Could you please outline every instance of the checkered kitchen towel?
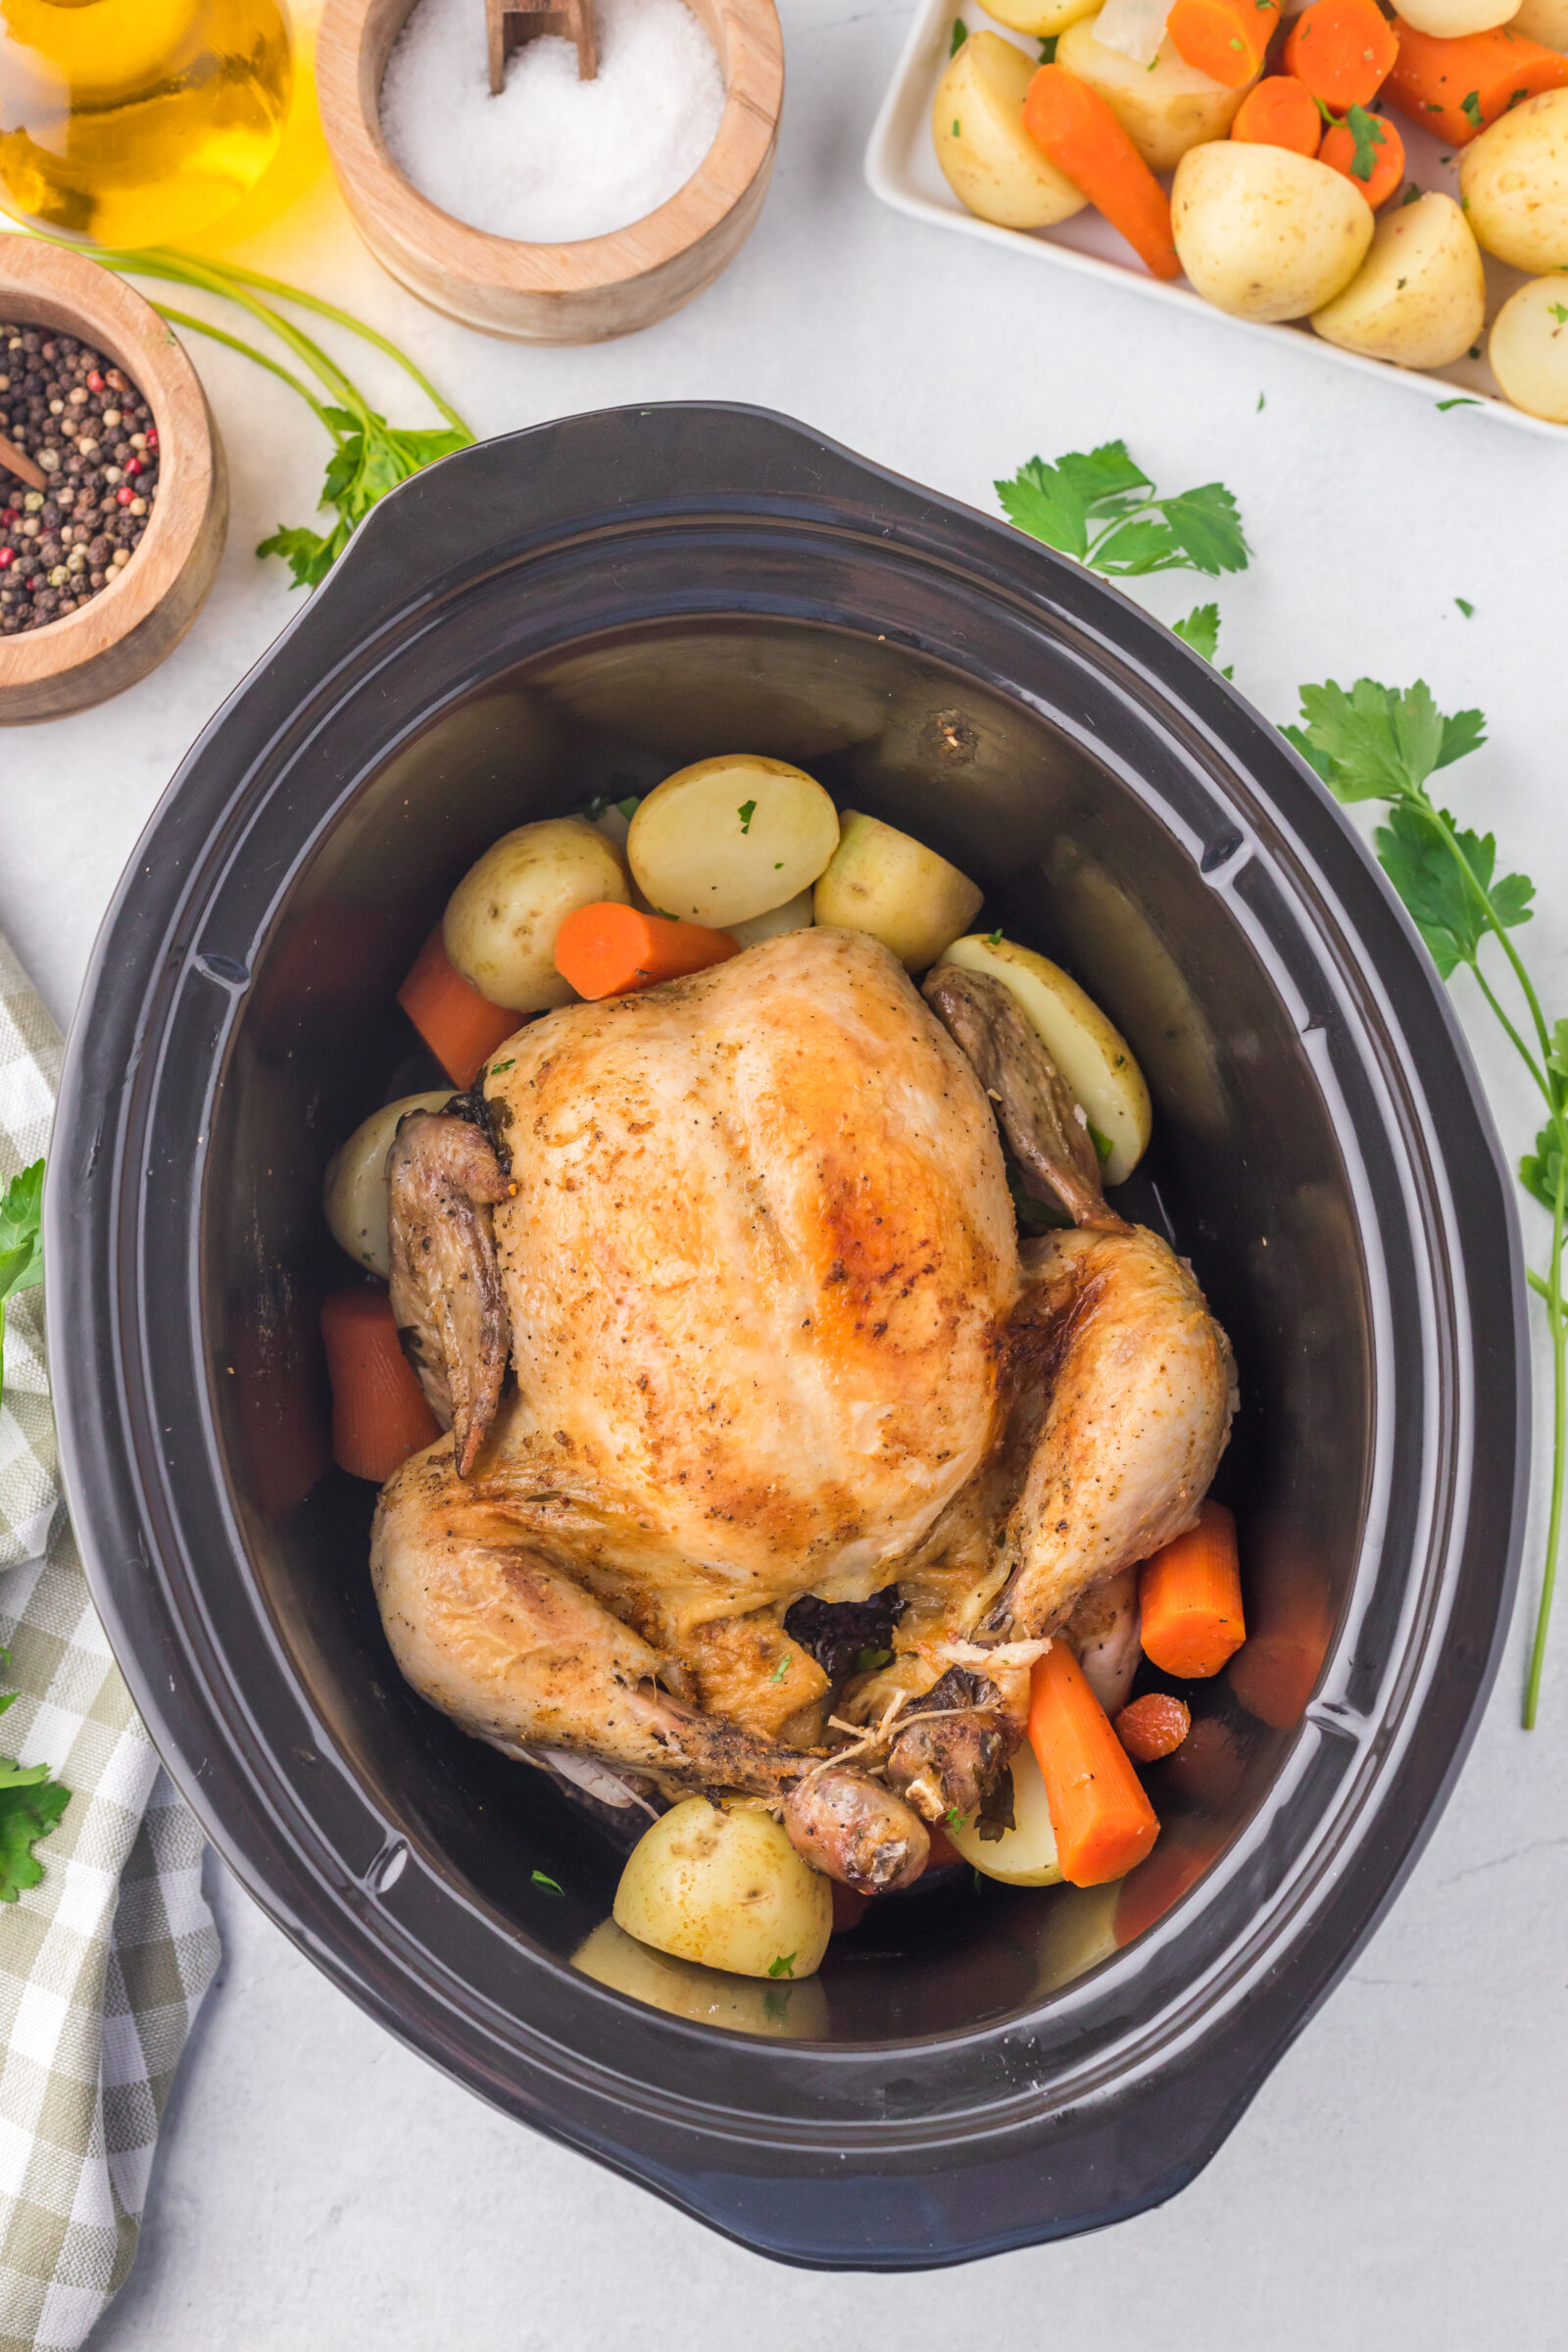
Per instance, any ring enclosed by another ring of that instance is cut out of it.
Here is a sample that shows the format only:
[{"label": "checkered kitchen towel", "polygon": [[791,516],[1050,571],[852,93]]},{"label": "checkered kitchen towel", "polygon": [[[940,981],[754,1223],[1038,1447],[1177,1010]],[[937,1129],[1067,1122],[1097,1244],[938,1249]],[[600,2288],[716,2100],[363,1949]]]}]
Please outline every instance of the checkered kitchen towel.
[{"label": "checkered kitchen towel", "polygon": [[[96,1618],[61,1496],[44,1367],[40,1288],[7,1302],[0,1429],[0,1644],[11,1652],[0,1685],[21,1694],[0,1719],[0,1751],[24,1763],[46,1762],[72,1794],[60,1824],[36,1846],[44,1878],[0,1911],[0,2352],[65,2352],[81,2344],[133,2261],[160,2118],[190,2026],[219,1962],[218,1935],[200,1890],[201,1835],[160,1767]],[[60,1037],[4,940],[0,938],[0,1188],[46,1150],[59,1071]]]}]

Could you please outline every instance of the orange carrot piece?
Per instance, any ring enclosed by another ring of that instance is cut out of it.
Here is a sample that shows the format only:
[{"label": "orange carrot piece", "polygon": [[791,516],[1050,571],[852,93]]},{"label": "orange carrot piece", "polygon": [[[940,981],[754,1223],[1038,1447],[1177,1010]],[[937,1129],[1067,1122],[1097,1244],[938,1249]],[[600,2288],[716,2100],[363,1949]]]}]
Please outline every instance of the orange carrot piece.
[{"label": "orange carrot piece", "polygon": [[1317,155],[1323,122],[1316,104],[1304,84],[1289,74],[1265,76],[1246,98],[1234,119],[1229,136],[1234,140],[1282,147],[1310,159]]},{"label": "orange carrot piece", "polygon": [[1170,1693],[1150,1692],[1122,1708],[1112,1721],[1117,1737],[1135,1763],[1148,1765],[1172,1755],[1182,1745],[1191,1728],[1191,1712],[1184,1701]]},{"label": "orange carrot piece", "polygon": [[1296,20],[1285,45],[1284,60],[1288,72],[1302,81],[1311,95],[1339,114],[1353,105],[1369,106],[1396,63],[1400,44],[1394,28],[1373,0],[1314,0]]},{"label": "orange carrot piece", "polygon": [[1385,98],[1410,119],[1454,147],[1462,146],[1523,99],[1568,83],[1568,57],[1502,26],[1446,40],[1423,33],[1396,18],[1397,55],[1388,78]]},{"label": "orange carrot piece", "polygon": [[606,902],[577,907],[563,920],[556,937],[555,968],[582,998],[594,1000],[624,994],[702,970],[729,958],[741,952],[729,933],[696,923],[646,914],[623,903]]},{"label": "orange carrot piece", "polygon": [[440,1429],[400,1345],[387,1290],[365,1284],[327,1296],[319,1315],[332,1394],[332,1449],[337,1465],[352,1475],[382,1485],[410,1455],[436,1441]]},{"label": "orange carrot piece", "polygon": [[467,1090],[490,1054],[521,1026],[521,1016],[485,999],[451,965],[439,923],[424,943],[407,978],[397,992],[397,1001],[455,1085]]},{"label": "orange carrot piece", "polygon": [[1140,1579],[1141,1642],[1146,1655],[1160,1671],[1188,1680],[1215,1675],[1246,1640],[1234,1516],[1224,1505],[1210,1499],[1203,1502],[1197,1526],[1162,1548],[1144,1564]]},{"label": "orange carrot piece", "polygon": [[1348,177],[1376,211],[1402,184],[1405,157],[1402,139],[1394,123],[1385,115],[1369,114],[1366,119],[1373,155],[1364,177],[1358,165],[1356,139],[1348,122],[1338,123],[1324,133],[1317,159]]},{"label": "orange carrot piece", "polygon": [[1173,280],[1182,274],[1172,236],[1169,199],[1103,96],[1060,67],[1051,63],[1037,70],[1026,93],[1023,117],[1026,129],[1054,164],[1126,239],[1155,277]]},{"label": "orange carrot piece", "polygon": [[1278,0],[1176,0],[1167,18],[1167,30],[1172,44],[1186,64],[1229,87],[1238,87],[1260,74],[1270,39],[1280,20]]},{"label": "orange carrot piece", "polygon": [[1119,1879],[1147,1855],[1159,1834],[1159,1823],[1127,1754],[1072,1652],[1058,1640],[1033,1667],[1028,1736],[1041,1771],[1064,1879],[1084,1887]]}]

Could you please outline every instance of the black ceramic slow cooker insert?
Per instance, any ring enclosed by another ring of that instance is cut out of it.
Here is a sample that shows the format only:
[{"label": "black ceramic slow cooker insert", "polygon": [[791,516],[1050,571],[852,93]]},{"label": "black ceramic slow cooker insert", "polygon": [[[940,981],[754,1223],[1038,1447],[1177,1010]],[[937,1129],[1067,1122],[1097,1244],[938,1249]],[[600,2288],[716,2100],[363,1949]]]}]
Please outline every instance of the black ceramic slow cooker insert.
[{"label": "black ceramic slow cooker insert", "polygon": [[[1170,2195],[1207,2159],[1379,1917],[1437,1814],[1487,1691],[1515,1571],[1526,1459],[1520,1282],[1511,1197],[1464,1049],[1428,960],[1348,824],[1289,747],[1207,664],[1102,582],[1005,527],[886,474],[783,418],[731,406],[685,405],[589,415],[463,452],[394,493],[189,755],[141,843],[102,933],[69,1054],[47,1201],[52,1373],[72,1507],[115,1651],[172,1774],[230,1867],[321,1967],[403,2038],[505,2109],[595,2155],[750,2245],[800,2262],[883,2269],[944,2263],[1102,2224]],[[568,1964],[611,1904],[619,1852],[547,1779],[466,1739],[403,1685],[383,1641],[366,1571],[370,1493],[329,1467],[318,1302],[347,1275],[319,1215],[325,1158],[369,1109],[424,1079],[393,994],[457,878],[502,830],[738,748],[781,756],[952,858],[986,886],[986,919],[1065,959],[1127,1034],[1151,1081],[1157,1124],[1133,1211],[1172,1231],[1236,1343],[1244,1401],[1221,1489],[1240,1516],[1252,1642],[1199,1699],[1213,1766],[1178,1795],[1141,1891],[1013,1890],[948,1879],[882,1904],[833,1948],[808,2002],[723,2029],[625,1998]]]}]

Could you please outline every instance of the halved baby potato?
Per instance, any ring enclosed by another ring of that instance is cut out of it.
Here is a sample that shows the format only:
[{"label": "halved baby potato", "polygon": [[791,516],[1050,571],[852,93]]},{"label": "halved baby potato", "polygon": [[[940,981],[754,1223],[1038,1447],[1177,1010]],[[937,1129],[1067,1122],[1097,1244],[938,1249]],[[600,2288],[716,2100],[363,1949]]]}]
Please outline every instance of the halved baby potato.
[{"label": "halved baby potato", "polygon": [[839,818],[831,798],[814,779],[791,763],[758,755],[733,755],[700,760],[665,779],[641,801],[631,821],[626,848],[631,871],[655,911],[727,930],[793,900],[824,871],[839,842]]},{"label": "halved baby potato", "polygon": [[1432,192],[1384,216],[1378,222],[1367,258],[1347,288],[1310,318],[1313,330],[1337,347],[1409,368],[1428,368],[1446,365],[1463,356],[1480,337],[1485,318],[1486,286],[1481,254],[1459,206],[1446,194]]},{"label": "halved baby potato", "polygon": [[1094,14],[1102,4],[1102,0],[1003,0],[1001,5],[993,6],[987,1],[986,13],[1010,29],[1037,38],[1060,34],[1079,19]]},{"label": "halved baby potato", "polygon": [[838,848],[814,889],[815,923],[865,932],[881,941],[911,973],[928,968],[971,921],[982,904],[983,890],[954,865],[921,843],[875,817],[849,809],[843,813]]},{"label": "halved baby potato", "polygon": [[1059,1884],[1062,1878],[1044,1782],[1030,1744],[1025,1740],[1010,1760],[1015,1827],[997,1839],[984,1839],[973,1817],[956,1824],[952,1817],[942,1825],[958,1853],[980,1874],[1008,1885],[1038,1886]]},{"label": "halved baby potato", "polygon": [[979,218],[1012,228],[1044,227],[1062,221],[1081,210],[1086,199],[1052,163],[1024,127],[1022,109],[1037,62],[994,32],[975,32],[965,40],[948,66],[937,88],[932,115],[933,141],[939,165],[959,201]]},{"label": "halved baby potato", "polygon": [[1013,992],[1080,1103],[1100,1144],[1104,1184],[1117,1185],[1131,1173],[1148,1146],[1152,1128],[1152,1103],[1144,1076],[1124,1038],[1076,981],[1043,955],[1005,939],[971,934],[950,945],[943,959],[997,979]]},{"label": "halved baby potato", "polygon": [[1469,224],[1482,249],[1524,271],[1538,274],[1568,268],[1568,87],[1539,92],[1501,115],[1465,147],[1459,161],[1460,199]]},{"label": "halved baby potato", "polygon": [[728,925],[729,934],[743,950],[783,933],[809,927],[813,924],[813,890],[808,887],[785,904],[745,921]]},{"label": "halved baby potato", "polygon": [[447,956],[460,974],[491,1004],[526,1014],[571,1003],[574,993],[554,967],[554,949],[561,922],[576,907],[608,901],[630,902],[625,862],[613,844],[587,818],[574,816],[531,822],[504,835],[472,866],[449,899],[442,925]]},{"label": "halved baby potato", "polygon": [[323,1180],[323,1205],[326,1221],[335,1240],[356,1262],[385,1279],[390,1277],[387,1156],[400,1119],[411,1110],[440,1110],[452,1098],[455,1089],[404,1097],[371,1114],[345,1142],[328,1161]]},{"label": "halved baby potato", "polygon": [[699,1796],[683,1800],[651,1826],[627,1859],[613,1903],[613,1921],[629,1935],[662,1952],[744,1977],[799,1980],[816,1972],[833,1929],[830,1882],[804,1862],[781,1824],[760,1806],[741,1803],[721,1808]]},{"label": "halved baby potato", "polygon": [[758,1982],[710,1969],[653,1949],[627,1934],[609,1918],[588,1936],[572,1956],[571,1966],[596,1982],[673,2016],[724,2029],[778,2037],[822,2037],[828,2028],[825,1996],[820,1980]]},{"label": "halved baby potato", "polygon": [[1544,46],[1568,53],[1568,0],[1520,0],[1520,5],[1508,21],[1511,30]]},{"label": "halved baby potato", "polygon": [[1172,171],[1185,153],[1203,142],[1223,139],[1256,77],[1230,88],[1187,64],[1167,36],[1150,65],[1144,65],[1096,38],[1097,16],[1075,23],[1058,42],[1055,62],[1097,90],[1105,99],[1151,169],[1157,173]]}]

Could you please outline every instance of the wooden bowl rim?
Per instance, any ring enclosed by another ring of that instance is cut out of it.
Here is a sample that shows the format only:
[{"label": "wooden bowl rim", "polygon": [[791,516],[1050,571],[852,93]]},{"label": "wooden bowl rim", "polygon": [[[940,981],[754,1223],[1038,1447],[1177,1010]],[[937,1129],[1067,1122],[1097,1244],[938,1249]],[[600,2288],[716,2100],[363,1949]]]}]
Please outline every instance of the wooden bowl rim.
[{"label": "wooden bowl rim", "polygon": [[[386,143],[379,117],[379,83],[368,109],[362,66],[368,19],[386,0],[324,0],[318,30],[318,96],[322,129],[336,171],[357,201],[379,215],[398,215],[401,241],[475,287],[563,295],[614,286],[650,274],[697,245],[722,221],[767,163],[777,132],[784,81],[782,35],[774,0],[707,0],[723,35],[718,42],[726,101],[713,140],[692,176],[661,207],[618,229],[593,238],[552,243],[505,238],[463,221],[425,197],[397,166]],[[319,73],[319,60],[336,46],[353,57],[355,71],[342,76]],[[417,0],[409,0],[398,32]],[[693,11],[702,20],[709,10],[698,2]]]},{"label": "wooden bowl rim", "polygon": [[[160,490],[131,562],[82,608],[35,629],[0,638],[0,708],[10,685],[35,685],[101,658],[134,632],[175,587],[198,543],[213,497],[216,471],[212,425],[200,378],[172,329],[140,294],[88,255],[20,234],[0,236],[0,312],[16,302],[20,323],[72,334],[105,351],[150,404],[159,437]],[[70,326],[26,316],[29,301],[72,316]],[[181,498],[169,495],[176,476],[184,486]]]}]

